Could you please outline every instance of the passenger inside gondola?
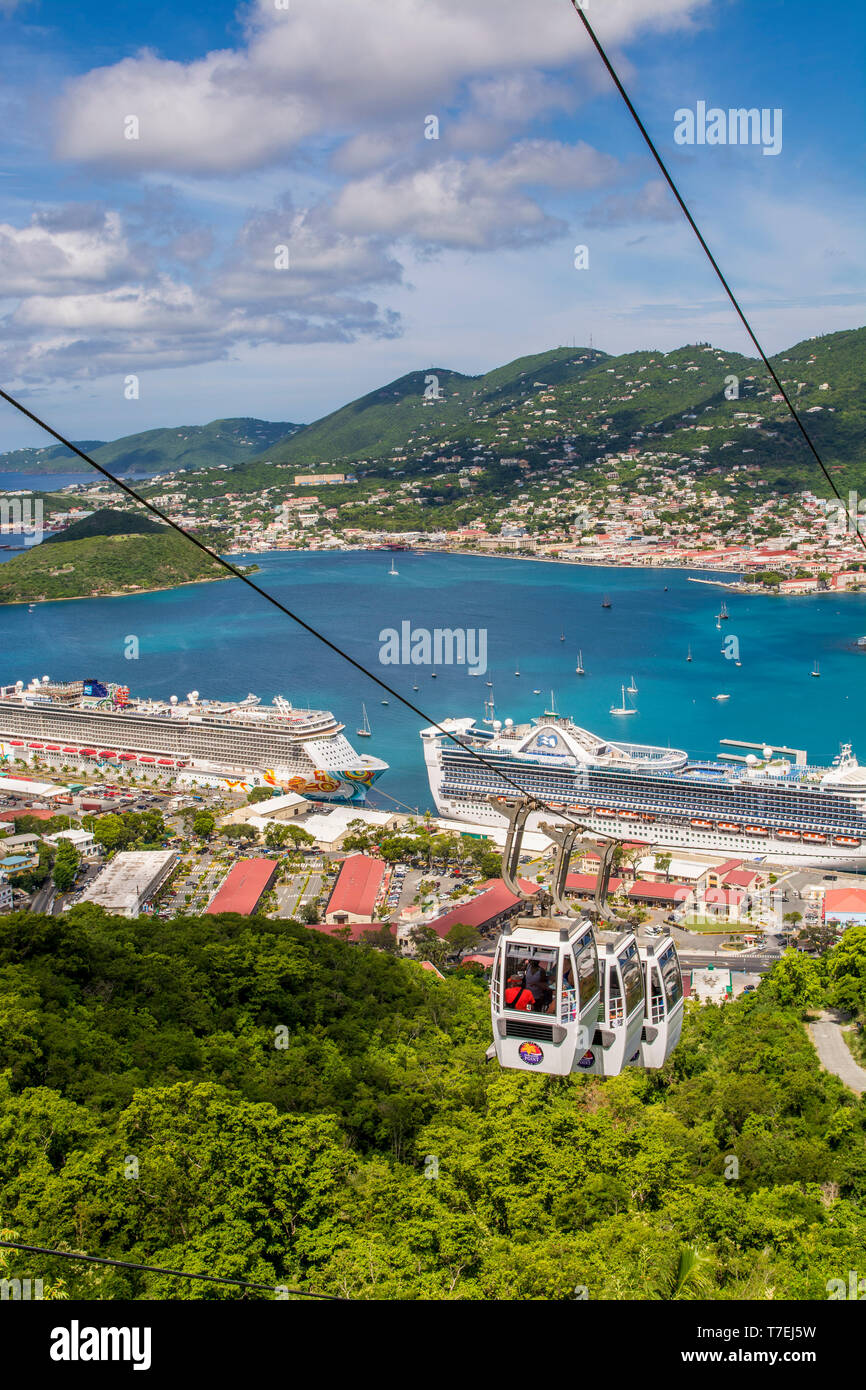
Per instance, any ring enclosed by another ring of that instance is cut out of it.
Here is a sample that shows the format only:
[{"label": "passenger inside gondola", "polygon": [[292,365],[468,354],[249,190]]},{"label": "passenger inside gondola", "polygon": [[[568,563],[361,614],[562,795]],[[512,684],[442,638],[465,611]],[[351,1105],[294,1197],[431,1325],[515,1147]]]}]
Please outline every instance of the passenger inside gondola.
[{"label": "passenger inside gondola", "polygon": [[534,1009],[534,998],[530,990],[525,987],[522,977],[515,973],[508,978],[505,993],[505,1000],[507,1007],[520,1011],[530,1011]]},{"label": "passenger inside gondola", "polygon": [[522,1011],[540,1013],[552,1013],[556,1011],[555,989],[558,959],[556,952],[535,947],[525,947],[519,950],[508,950],[505,962],[505,1001],[506,1007]]}]

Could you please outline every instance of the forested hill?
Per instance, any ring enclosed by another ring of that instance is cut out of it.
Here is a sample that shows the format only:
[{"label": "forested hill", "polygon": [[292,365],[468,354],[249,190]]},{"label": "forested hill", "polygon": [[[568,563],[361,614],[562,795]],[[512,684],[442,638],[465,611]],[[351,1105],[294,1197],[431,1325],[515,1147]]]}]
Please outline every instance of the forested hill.
[{"label": "forested hill", "polygon": [[[292,437],[268,448],[266,458],[271,464],[369,467],[379,476],[395,471],[412,472],[413,460],[482,445],[502,457],[519,456],[547,444],[556,451],[568,443],[578,464],[632,448],[662,455],[672,468],[683,460],[698,459],[703,467],[726,465],[745,451],[767,480],[783,491],[809,486],[826,494],[827,486],[762,362],[704,342],[667,351],[645,350],[614,356],[593,349],[564,347],[522,358],[474,378],[437,365],[407,374],[297,431]],[[774,356],[773,365],[829,468],[839,471],[845,487],[866,484],[866,327],[810,338]],[[233,470],[233,488],[262,488],[276,480],[260,456]]]},{"label": "forested hill", "polygon": [[165,533],[165,527],[140,511],[135,512],[111,508],[101,508],[90,515],[72,523],[64,530],[45,537],[43,544],[64,543],[75,540],[86,539],[98,536]]},{"label": "forested hill", "polygon": [[[250,418],[216,420],[204,426],[185,426],[154,429],[126,436],[111,442],[95,441],[76,441],[82,449],[114,473],[124,474],[136,470],[155,470],[194,469],[224,464],[235,465],[267,448],[270,444],[288,437],[300,427],[288,422],[273,422]],[[24,448],[0,454],[0,472],[53,473],[86,472],[88,465],[60,444],[38,448]]]},{"label": "forested hill", "polygon": [[[548,1078],[499,1071],[483,1061],[490,1030],[487,995],[478,977],[438,979],[416,965],[282,921],[233,916],[127,921],[81,905],[59,918],[21,913],[0,917],[0,1223],[22,1241],[360,1298],[524,1299],[681,1298],[826,1299],[827,1282],[861,1266],[866,1232],[863,1104],[820,1068],[801,1022],[802,1007],[823,997],[866,1004],[866,929],[852,927],[824,963],[787,955],[756,993],[722,1007],[689,1005],[681,1043],[663,1073],[627,1072],[616,1079]],[[81,1298],[237,1298],[237,1290],[212,1286],[193,1289],[157,1275],[79,1267],[45,1257],[39,1272]],[[22,1257],[13,1257],[10,1275],[26,1273]]]},{"label": "forested hill", "polygon": [[170,588],[193,582],[227,578],[225,570],[182,536],[160,526],[158,534],[121,534],[101,535],[35,546],[0,565],[0,604],[69,598],[120,595]]}]

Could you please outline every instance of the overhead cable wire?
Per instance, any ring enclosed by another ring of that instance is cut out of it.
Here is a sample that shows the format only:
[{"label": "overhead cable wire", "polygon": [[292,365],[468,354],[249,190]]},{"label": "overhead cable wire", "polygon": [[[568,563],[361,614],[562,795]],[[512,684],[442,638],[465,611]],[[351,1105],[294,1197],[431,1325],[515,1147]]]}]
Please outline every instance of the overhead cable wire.
[{"label": "overhead cable wire", "polygon": [[339,1296],[318,1293],[306,1290],[290,1288],[277,1284],[273,1285],[173,1269],[159,1266],[92,1255],[0,1239],[0,1247],[26,1252],[55,1256],[71,1260],[159,1274],[163,1275],[266,1291],[272,1294],[280,1292],[323,1301],[347,1301]]},{"label": "overhead cable wire", "polygon": [[583,825],[551,807],[545,802],[529,794],[515,781],[481,754],[439,723],[283,603],[271,593],[256,583],[240,569],[208,546],[204,541],[171,518],[157,506],[115,475],[4,389],[0,388],[0,397],[96,470],[109,481],[194,545],[216,563],[291,619],[307,632],[402,704],[426,723],[466,751],[521,797],[529,797],[538,808],[583,829]]},{"label": "overhead cable wire", "polygon": [[[844,504],[844,500],[827,468],[800,415],[789,396],[729,283],[699,228],[676,184],[587,17],[579,0],[570,0],[601,60],[639,130],[657,165],[722,286],[735,311],[784,401],[809,450],[813,456],[837,499]],[[866,537],[857,526],[856,533],[866,550]]]}]

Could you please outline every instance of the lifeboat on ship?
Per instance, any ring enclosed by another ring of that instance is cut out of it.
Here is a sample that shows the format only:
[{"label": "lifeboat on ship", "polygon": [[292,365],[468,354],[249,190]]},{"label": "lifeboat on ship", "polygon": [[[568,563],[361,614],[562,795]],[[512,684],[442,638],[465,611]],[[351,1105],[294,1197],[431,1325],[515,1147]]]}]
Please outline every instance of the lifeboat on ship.
[{"label": "lifeboat on ship", "polygon": [[21,747],[25,746],[23,740],[10,740],[11,746]]},{"label": "lifeboat on ship", "polygon": [[609,817],[615,817],[619,814],[617,811],[607,808],[597,807],[599,808],[595,808],[595,814],[600,816]]},{"label": "lifeboat on ship", "polygon": [[738,823],[734,823],[720,820],[717,824],[717,828],[722,831],[729,832],[733,832],[740,833],[743,827]]},{"label": "lifeboat on ship", "polygon": [[833,843],[837,845],[849,847],[858,847],[862,844],[860,837],[854,836],[838,835],[833,838]]},{"label": "lifeboat on ship", "polygon": [[572,811],[579,814],[592,814],[592,809],[590,806],[582,805],[575,803],[570,803],[569,806]]},{"label": "lifeboat on ship", "polygon": [[65,753],[77,755],[80,751],[78,747],[69,746],[68,747],[64,747],[62,751]]},{"label": "lifeboat on ship", "polygon": [[620,813],[623,818],[630,819],[640,819],[640,815],[637,811],[625,810]]},{"label": "lifeboat on ship", "polygon": [[708,829],[714,829],[714,822],[711,820],[700,818],[692,818],[690,823],[693,828]]},{"label": "lifeboat on ship", "polygon": [[801,832],[793,829],[781,828],[776,830],[776,836],[779,838],[790,839],[799,841],[801,838]]},{"label": "lifeboat on ship", "polygon": [[61,746],[57,745],[45,745],[45,751],[50,751],[54,752],[58,751],[62,751]]},{"label": "lifeboat on ship", "polygon": [[644,822],[651,823],[655,822],[657,818],[655,814],[643,813],[641,816],[641,818]]},{"label": "lifeboat on ship", "polygon": [[744,827],[746,835],[765,837],[769,834],[768,828],[766,827],[750,825]]},{"label": "lifeboat on ship", "polygon": [[805,831],[802,836],[803,840],[812,843],[827,843],[827,838],[826,834],[817,832]]}]

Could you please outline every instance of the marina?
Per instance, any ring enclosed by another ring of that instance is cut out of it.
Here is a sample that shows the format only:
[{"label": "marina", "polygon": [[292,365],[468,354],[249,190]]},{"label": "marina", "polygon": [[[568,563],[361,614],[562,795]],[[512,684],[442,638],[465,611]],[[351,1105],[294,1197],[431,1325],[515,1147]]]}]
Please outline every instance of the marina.
[{"label": "marina", "polygon": [[[866,631],[866,595],[830,595],[784,605],[764,596],[727,594],[729,635],[737,637],[743,667],[721,655],[714,625],[719,600],[683,572],[556,566],[521,560],[402,552],[399,585],[384,584],[388,569],[380,552],[346,553],[258,552],[259,582],[357,660],[378,673],[379,631],[411,617],[414,626],[487,629],[487,669],[482,680],[471,679],[466,665],[440,664],[433,668],[408,664],[388,667],[388,682],[433,719],[483,715],[484,696],[496,689],[496,717],[525,723],[540,712],[534,689],[554,690],[558,707],[583,727],[617,739],[626,723],[635,742],[684,747],[698,760],[718,760],[722,739],[745,739],[807,749],[811,761],[827,767],[847,740],[863,758],[866,694],[859,637]],[[383,691],[358,672],[348,681],[344,660],[236,584],[213,584],[116,599],[93,599],[0,608],[0,685],[38,674],[93,674],[162,700],[199,688],[212,699],[229,700],[255,690],[266,703],[282,692],[302,708],[329,710],[360,728],[361,703],[378,708]],[[424,722],[393,699],[376,721],[375,740],[366,741],[389,768],[368,792],[368,803],[434,810],[417,735]],[[639,687],[638,713],[623,720],[610,715],[625,676]],[[129,634],[139,639],[136,660],[125,657]],[[809,676],[813,658],[820,660],[821,680]],[[611,610],[600,610],[604,593],[611,597]],[[575,652],[586,674],[576,674]]]}]

